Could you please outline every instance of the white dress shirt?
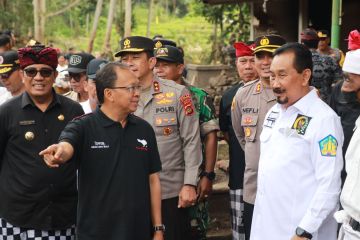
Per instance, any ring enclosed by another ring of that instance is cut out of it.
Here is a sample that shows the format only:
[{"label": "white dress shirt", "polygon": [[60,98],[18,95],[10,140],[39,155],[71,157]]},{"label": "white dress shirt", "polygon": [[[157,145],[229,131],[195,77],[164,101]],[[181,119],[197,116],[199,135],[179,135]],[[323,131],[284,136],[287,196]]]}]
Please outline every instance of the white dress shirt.
[{"label": "white dress shirt", "polygon": [[0,87],[0,105],[7,101],[8,100],[12,98],[12,96],[10,92],[8,91],[7,90],[5,87]]},{"label": "white dress shirt", "polygon": [[258,185],[251,231],[251,240],[275,239],[280,240],[290,240],[295,234],[296,227],[300,227],[313,235],[313,240],[336,240],[337,223],[332,215],[337,210],[338,206],[341,182],[340,174],[343,164],[342,156],[343,134],[340,119],[331,108],[318,97],[315,90],[311,90],[308,94],[291,106],[285,109],[279,104],[274,105],[268,112],[264,122],[263,130],[260,137],[261,148],[258,177]]},{"label": "white dress shirt", "polygon": [[346,162],[346,168],[347,176],[343,188],[341,195],[341,202],[344,209],[347,214],[354,219],[360,223],[360,116],[356,121],[355,125],[355,129],[345,156]]}]

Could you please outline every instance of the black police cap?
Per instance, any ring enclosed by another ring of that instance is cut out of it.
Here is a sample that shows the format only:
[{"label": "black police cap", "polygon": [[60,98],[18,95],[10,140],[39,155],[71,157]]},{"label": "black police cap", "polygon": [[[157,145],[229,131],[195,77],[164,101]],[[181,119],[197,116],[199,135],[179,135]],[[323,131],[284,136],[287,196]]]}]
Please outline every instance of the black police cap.
[{"label": "black police cap", "polygon": [[160,48],[156,48],[154,51],[154,56],[155,54],[156,59],[171,62],[184,64],[184,58],[183,54],[177,47],[166,45],[164,45],[164,46]]},{"label": "black police cap", "polygon": [[120,56],[124,53],[131,52],[153,51],[154,47],[154,45],[153,41],[149,38],[141,36],[133,36],[122,39],[120,42],[120,50],[115,54],[115,58]]},{"label": "black police cap", "polygon": [[264,51],[273,53],[275,50],[286,43],[286,40],[282,37],[279,35],[263,35],[265,36],[261,36],[255,39],[255,45],[254,52],[255,54],[258,52]]},{"label": "black police cap", "polygon": [[160,48],[166,45],[173,46],[173,47],[177,47],[177,45],[174,41],[166,39],[161,39],[162,38],[158,39],[154,39],[153,41],[155,45],[155,48]]},{"label": "black police cap", "polygon": [[1,53],[0,54],[0,73],[5,73],[10,71],[14,68],[20,67],[19,66],[20,64],[18,55],[17,51],[6,51]]},{"label": "black police cap", "polygon": [[96,77],[96,72],[106,65],[106,64],[110,62],[104,59],[93,59],[88,63],[87,68],[87,72],[86,70],[87,76],[88,78],[94,80]]},{"label": "black police cap", "polygon": [[67,71],[70,73],[77,73],[86,72],[88,63],[93,59],[95,58],[94,56],[88,53],[74,53],[76,54],[72,54],[69,59],[69,63],[68,68],[63,71]]}]

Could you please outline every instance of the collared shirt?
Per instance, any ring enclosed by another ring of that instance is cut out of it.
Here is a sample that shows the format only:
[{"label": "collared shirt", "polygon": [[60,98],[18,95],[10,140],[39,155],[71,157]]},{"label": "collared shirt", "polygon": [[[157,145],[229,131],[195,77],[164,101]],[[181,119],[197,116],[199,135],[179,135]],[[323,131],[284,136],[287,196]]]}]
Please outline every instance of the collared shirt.
[{"label": "collared shirt", "polygon": [[244,175],[243,198],[246,203],[254,204],[256,193],[257,179],[258,165],[260,153],[260,144],[259,137],[263,127],[262,127],[265,116],[269,109],[276,103],[276,99],[271,88],[269,86],[265,86],[260,80],[255,80],[245,84],[243,87],[239,89],[234,98],[231,116],[232,120],[232,125],[236,136],[241,146],[245,153],[245,171]]},{"label": "collared shirt", "polygon": [[231,87],[231,88],[224,92],[220,102],[219,119],[220,130],[223,132],[227,132],[229,136],[229,188],[234,190],[235,189],[243,189],[243,184],[245,165],[245,157],[244,152],[241,147],[236,137],[232,126],[231,113],[231,108],[233,99],[238,89],[244,85],[242,82]]},{"label": "collared shirt", "polygon": [[194,107],[190,93],[184,86],[178,84],[171,80],[166,80],[154,78],[150,91],[141,94],[149,94],[141,97],[144,101],[140,101],[137,109],[134,114],[142,118],[151,124],[155,132],[162,164],[162,170],[160,175],[162,199],[168,199],[178,196],[181,189],[184,184],[197,185],[198,170],[202,161],[202,157],[199,124],[199,120]]},{"label": "collared shirt", "polygon": [[360,120],[360,116],[356,121],[355,126],[355,130],[347,150],[345,158],[346,164],[346,168],[347,176],[342,190],[341,197],[341,203],[343,207],[347,214],[348,214],[357,221],[360,222],[360,177]]},{"label": "collared shirt", "polygon": [[53,91],[54,97],[52,102],[44,112],[38,109],[26,92],[14,98],[0,106],[0,216],[15,226],[44,230],[67,228],[75,223],[77,198],[76,181],[76,167],[74,161],[55,169],[48,168],[39,154],[39,152],[51,144],[56,143],[60,133],[71,119],[83,113],[81,106],[77,103],[57,94]]},{"label": "collared shirt", "polygon": [[79,163],[79,198],[77,228],[78,237],[83,240],[98,239],[114,240],[121,239],[150,239],[151,234],[150,230],[151,222],[151,205],[149,181],[149,175],[162,170],[154,132],[151,126],[145,121],[133,115],[129,115],[127,125],[123,128],[121,124],[110,119],[98,108],[94,113],[85,115],[69,123],[61,134],[59,141],[69,142],[75,149],[74,153]]},{"label": "collared shirt", "polygon": [[8,91],[7,90],[5,87],[0,87],[0,105],[4,103],[8,100],[12,98],[12,96],[10,92]]},{"label": "collared shirt", "polygon": [[337,225],[332,215],[337,209],[341,183],[340,173],[343,165],[342,154],[343,134],[339,117],[334,112],[331,108],[318,97],[315,88],[294,104],[285,109],[279,104],[271,108],[266,116],[260,138],[261,144],[261,151],[258,175],[258,186],[251,232],[251,240],[257,240],[269,238],[280,240],[288,240],[295,235],[295,227],[300,227],[313,235],[313,240],[336,240]]}]

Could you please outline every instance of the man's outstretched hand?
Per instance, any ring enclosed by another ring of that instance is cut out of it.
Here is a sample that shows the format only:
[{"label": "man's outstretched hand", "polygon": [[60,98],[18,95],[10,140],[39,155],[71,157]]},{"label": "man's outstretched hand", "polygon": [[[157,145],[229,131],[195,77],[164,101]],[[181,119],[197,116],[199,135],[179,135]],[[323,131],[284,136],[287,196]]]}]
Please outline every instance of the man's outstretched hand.
[{"label": "man's outstretched hand", "polygon": [[[70,158],[66,152],[67,149],[66,148],[67,146],[63,144],[54,144],[52,145],[51,145],[44,150],[39,153],[40,156],[42,156],[46,164],[51,168],[56,168],[60,166],[60,164],[62,164],[69,160]],[[67,143],[67,144],[71,146],[71,145]]]}]

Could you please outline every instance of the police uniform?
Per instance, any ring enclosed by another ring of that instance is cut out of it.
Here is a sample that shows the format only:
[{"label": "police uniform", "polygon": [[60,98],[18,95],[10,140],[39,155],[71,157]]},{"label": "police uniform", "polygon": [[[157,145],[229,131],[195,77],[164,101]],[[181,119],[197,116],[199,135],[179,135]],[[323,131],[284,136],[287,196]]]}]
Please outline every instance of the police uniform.
[{"label": "police uniform", "polygon": [[199,121],[195,111],[191,96],[184,86],[177,84],[173,81],[154,78],[146,102],[140,102],[135,114],[150,123],[154,128],[158,145],[162,166],[160,177],[162,189],[162,199],[165,199],[177,197],[183,185],[186,184],[197,186],[197,176],[199,166],[202,160],[201,151],[201,146],[199,132]]},{"label": "police uniform", "polygon": [[243,198],[246,203],[254,204],[255,200],[257,181],[257,174],[260,151],[260,144],[259,137],[262,130],[262,125],[266,114],[271,107],[276,103],[276,99],[271,88],[269,86],[265,86],[260,80],[255,80],[247,83],[241,88],[238,91],[235,96],[232,111],[232,125],[237,138],[245,153],[245,164]]},{"label": "police uniform", "polygon": [[258,184],[251,233],[251,240],[273,239],[282,240],[288,240],[295,235],[295,229],[299,227],[312,235],[313,240],[336,240],[337,225],[333,216],[338,206],[341,182],[340,174],[343,163],[342,156],[343,133],[341,127],[340,119],[332,109],[317,96],[317,90],[313,89],[307,94],[285,110],[282,105],[278,104],[271,108],[265,118],[262,132],[260,136],[261,148],[258,175]]}]

